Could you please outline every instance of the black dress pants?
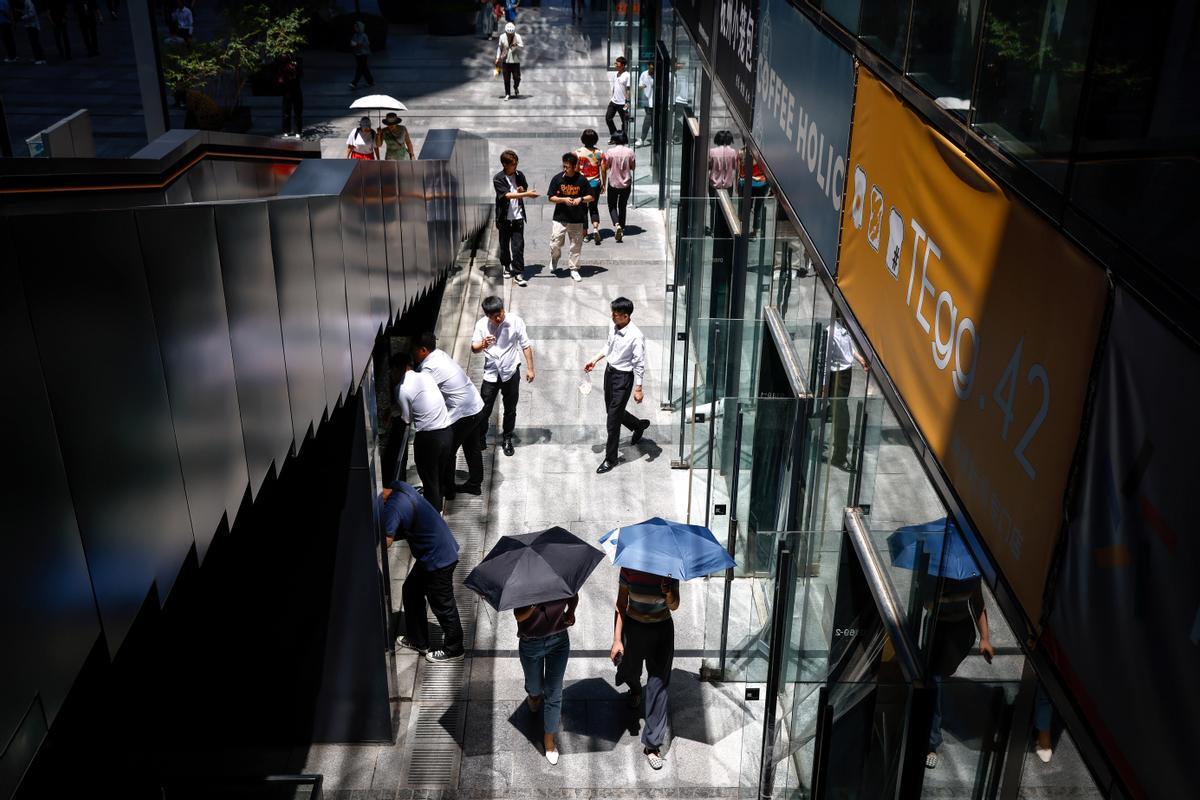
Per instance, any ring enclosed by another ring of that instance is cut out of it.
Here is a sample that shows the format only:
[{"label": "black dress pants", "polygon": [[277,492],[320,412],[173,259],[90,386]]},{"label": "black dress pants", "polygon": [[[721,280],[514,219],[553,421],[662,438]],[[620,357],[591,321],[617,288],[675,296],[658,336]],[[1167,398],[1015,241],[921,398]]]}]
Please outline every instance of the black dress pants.
[{"label": "black dress pants", "polygon": [[443,648],[452,656],[464,653],[462,627],[453,592],[453,572],[458,562],[437,570],[427,571],[418,561],[410,571],[403,584],[402,593],[405,621],[405,637],[418,649],[428,649],[430,645],[427,615],[427,603],[442,629],[444,636]]},{"label": "black dress pants", "polygon": [[89,56],[98,56],[98,40],[96,23],[93,7],[89,4],[80,3],[76,7],[77,17],[83,42]]},{"label": "black dress pants", "polygon": [[[521,65],[518,63],[503,63],[502,68],[503,78],[506,96],[513,94],[519,94],[519,90],[521,79]],[[513,87],[510,93],[510,83]]]},{"label": "black dress pants", "polygon": [[621,188],[617,188],[610,185],[607,190],[608,209],[613,223],[624,229],[626,222],[626,211],[628,202],[631,192],[631,186]]},{"label": "black dress pants", "polygon": [[487,422],[482,409],[475,414],[461,418],[452,425],[453,438],[451,456],[448,461],[447,472],[442,484],[444,494],[454,495],[455,489],[455,464],[458,448],[462,448],[467,465],[469,477],[466,485],[475,488],[481,488],[483,476],[482,452],[479,446],[481,428]]},{"label": "black dress pants", "polygon": [[[299,88],[291,91],[285,91],[282,96],[282,133],[294,132],[298,134],[303,132],[302,118],[303,106],[303,96]],[[292,126],[294,117],[294,130]]]},{"label": "black dress pants", "polygon": [[638,429],[639,419],[625,409],[632,394],[634,382],[634,372],[624,372],[607,365],[604,376],[604,396],[607,413],[607,434],[605,460],[610,464],[616,464],[619,452],[618,445],[622,425],[634,432]]},{"label": "black dress pants", "polygon": [[484,381],[480,389],[481,395],[484,402],[484,422],[479,428],[480,451],[486,449],[486,435],[489,427],[492,411],[498,394],[503,394],[503,410],[502,433],[504,437],[511,437],[515,428],[516,409],[519,398],[521,371],[520,366],[507,381]]},{"label": "black dress pants", "polygon": [[500,220],[497,225],[499,234],[499,260],[506,272],[511,268],[513,272],[521,275],[524,271],[524,220]]},{"label": "black dress pants", "polygon": [[0,40],[2,40],[5,48],[5,57],[9,59],[17,59],[17,52],[12,23],[0,23]]},{"label": "black dress pants", "polygon": [[368,65],[368,55],[356,55],[356,69],[354,77],[351,83],[357,86],[360,80],[365,79],[369,87],[373,86],[375,82]]},{"label": "black dress pants", "polygon": [[418,431],[414,437],[414,460],[422,485],[423,496],[440,514],[443,504],[442,481],[447,469],[447,463],[452,465],[453,445],[453,432],[451,427],[434,430]]},{"label": "black dress pants", "polygon": [[609,101],[605,116],[605,120],[611,137],[618,131],[614,123],[614,116],[619,116],[621,119],[621,131],[625,133],[628,119],[628,112],[624,106]]}]

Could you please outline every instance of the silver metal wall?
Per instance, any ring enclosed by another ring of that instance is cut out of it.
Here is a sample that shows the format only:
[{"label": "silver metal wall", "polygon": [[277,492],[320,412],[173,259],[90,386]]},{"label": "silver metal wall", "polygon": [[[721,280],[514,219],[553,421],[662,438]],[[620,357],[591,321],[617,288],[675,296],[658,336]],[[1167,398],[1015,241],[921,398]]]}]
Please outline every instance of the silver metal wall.
[{"label": "silver metal wall", "polygon": [[[164,602],[193,546],[201,562],[221,525],[232,527],[248,490],[252,496],[364,377],[377,336],[446,275],[465,240],[479,232],[491,213],[485,143],[475,136],[438,133],[445,156],[409,162],[303,161],[276,198],[260,199],[273,178],[237,162],[214,162],[187,179],[186,205],[105,210],[111,199],[96,195],[93,210],[0,217],[0,331],[5,379],[0,386],[0,413],[9,465],[0,520],[0,633],[9,657],[0,686],[0,741],[32,730],[31,758],[100,635],[111,658],[121,646],[147,596]],[[22,765],[4,763],[4,775],[21,775]],[[223,198],[197,204],[198,195]]]}]

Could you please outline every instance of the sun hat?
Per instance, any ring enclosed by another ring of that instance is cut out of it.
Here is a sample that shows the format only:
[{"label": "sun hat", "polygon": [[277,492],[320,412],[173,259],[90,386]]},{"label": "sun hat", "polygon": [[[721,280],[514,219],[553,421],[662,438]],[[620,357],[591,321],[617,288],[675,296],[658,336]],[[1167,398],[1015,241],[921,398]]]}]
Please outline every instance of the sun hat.
[{"label": "sun hat", "polygon": [[389,112],[383,120],[383,124],[387,125],[398,124],[402,121],[395,112]]},{"label": "sun hat", "polygon": [[508,22],[505,27],[505,33],[515,33],[515,26],[512,22]]}]

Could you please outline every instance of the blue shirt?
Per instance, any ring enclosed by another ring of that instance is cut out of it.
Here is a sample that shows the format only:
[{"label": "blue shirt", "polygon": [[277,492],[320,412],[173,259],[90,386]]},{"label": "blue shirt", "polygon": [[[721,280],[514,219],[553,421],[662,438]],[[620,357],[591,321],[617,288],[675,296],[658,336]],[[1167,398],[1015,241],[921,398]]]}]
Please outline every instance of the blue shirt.
[{"label": "blue shirt", "polygon": [[406,539],[412,552],[420,567],[427,571],[441,569],[458,562],[459,546],[446,522],[427,500],[410,485],[397,480],[390,485],[392,492],[382,507],[381,520],[385,533],[390,536]]}]

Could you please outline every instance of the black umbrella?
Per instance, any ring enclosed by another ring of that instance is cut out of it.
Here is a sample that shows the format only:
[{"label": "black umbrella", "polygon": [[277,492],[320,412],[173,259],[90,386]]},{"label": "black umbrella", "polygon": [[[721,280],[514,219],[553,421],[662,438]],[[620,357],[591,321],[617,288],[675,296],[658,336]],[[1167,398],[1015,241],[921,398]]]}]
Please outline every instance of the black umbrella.
[{"label": "black umbrella", "polygon": [[569,598],[575,595],[603,557],[603,553],[561,527],[556,526],[542,531],[513,536],[503,536],[483,560],[467,577],[464,583],[498,611]]}]

